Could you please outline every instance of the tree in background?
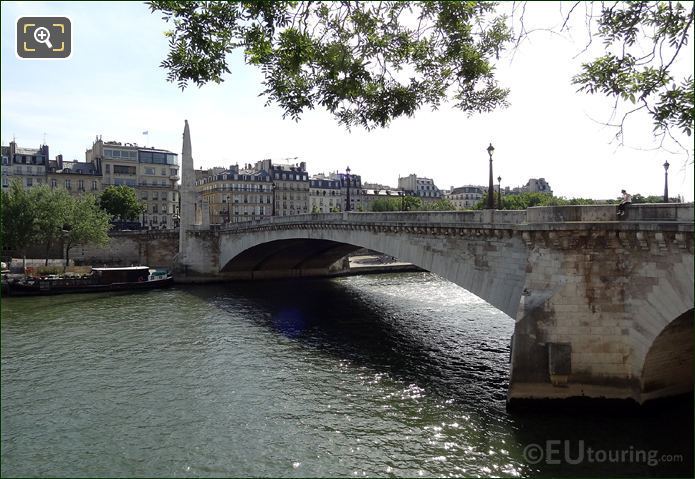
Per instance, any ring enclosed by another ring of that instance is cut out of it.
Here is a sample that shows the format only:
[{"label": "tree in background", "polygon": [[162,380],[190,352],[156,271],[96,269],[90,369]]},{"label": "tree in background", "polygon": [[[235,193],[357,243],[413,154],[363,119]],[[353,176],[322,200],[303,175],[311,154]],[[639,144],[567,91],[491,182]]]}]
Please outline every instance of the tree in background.
[{"label": "tree in background", "polygon": [[137,219],[140,214],[144,211],[145,206],[139,203],[134,189],[124,185],[115,186],[111,185],[106,188],[101,194],[99,199],[101,208],[115,218],[121,221],[129,221]]},{"label": "tree in background", "polygon": [[422,209],[428,211],[456,211],[457,209],[450,200],[444,198],[433,202],[423,204]]},{"label": "tree in background", "polygon": [[34,204],[31,200],[30,195],[22,187],[20,180],[14,179],[10,185],[9,192],[2,190],[2,201],[1,205],[2,211],[2,244],[11,249],[21,252],[23,260],[23,269],[26,265],[26,252],[28,247],[35,241],[36,235],[34,224]]},{"label": "tree in background", "polygon": [[[563,198],[555,197],[549,193],[523,193],[506,195],[502,198],[502,208],[497,207],[498,209],[523,210],[529,207],[540,206],[558,206],[568,204],[568,201]],[[477,210],[485,209],[487,198],[487,193],[484,193],[480,201],[473,208]]]},{"label": "tree in background", "polygon": [[27,248],[41,244],[45,249],[47,266],[50,248],[63,239],[65,247],[66,266],[69,260],[69,251],[74,245],[91,243],[103,246],[108,240],[108,235],[110,215],[100,208],[98,200],[92,195],[86,195],[76,198],[63,189],[52,189],[45,185],[36,186],[25,190],[19,181],[14,180],[8,192],[2,192],[2,243],[22,253],[25,260]]},{"label": "tree in background", "polygon": [[100,246],[105,246],[109,242],[108,231],[110,228],[110,214],[105,211],[101,208],[96,196],[89,194],[85,194],[77,198],[73,198],[66,215],[64,229],[65,265],[69,266],[69,253],[71,248],[77,245],[92,244]]},{"label": "tree in background", "polygon": [[36,234],[35,240],[39,244],[43,245],[46,251],[45,264],[47,267],[51,247],[57,243],[63,236],[63,228],[66,223],[73,199],[67,191],[63,189],[57,189],[53,190],[44,184],[30,189],[28,194],[33,204],[34,217],[33,221]]},{"label": "tree in background", "polygon": [[371,211],[377,212],[384,211],[415,211],[423,209],[423,203],[420,198],[411,196],[402,196],[398,197],[392,197],[378,198],[370,204]]},{"label": "tree in background", "polygon": [[401,198],[392,198],[378,198],[371,202],[370,207],[371,211],[375,212],[392,211],[401,211],[403,207],[403,202]]}]

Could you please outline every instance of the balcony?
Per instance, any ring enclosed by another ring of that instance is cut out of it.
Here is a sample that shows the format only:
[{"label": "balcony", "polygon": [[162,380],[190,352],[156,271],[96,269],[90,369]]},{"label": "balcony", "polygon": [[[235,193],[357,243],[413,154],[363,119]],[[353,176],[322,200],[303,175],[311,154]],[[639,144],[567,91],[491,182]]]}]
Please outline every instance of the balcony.
[{"label": "balcony", "polygon": [[178,175],[172,175],[168,178],[173,181],[177,181],[181,179],[180,178]]},{"label": "balcony", "polygon": [[141,182],[138,185],[138,187],[148,188],[169,189],[174,189],[175,187],[174,185],[170,184],[163,185],[161,184],[153,184]]}]

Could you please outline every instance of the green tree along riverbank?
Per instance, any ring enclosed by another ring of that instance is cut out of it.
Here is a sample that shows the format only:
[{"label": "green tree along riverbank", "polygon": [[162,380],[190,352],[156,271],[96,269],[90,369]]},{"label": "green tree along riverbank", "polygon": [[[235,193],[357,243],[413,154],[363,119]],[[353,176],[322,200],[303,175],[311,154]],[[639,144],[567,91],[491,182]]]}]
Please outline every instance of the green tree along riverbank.
[{"label": "green tree along riverbank", "polygon": [[89,194],[73,197],[67,191],[60,189],[51,189],[47,185],[43,185],[24,190],[19,182],[15,181],[11,184],[9,191],[2,191],[1,215],[2,221],[2,239],[3,245],[21,253],[25,259],[28,247],[38,244],[45,247],[46,255],[46,264],[48,264],[48,253],[53,245],[62,240],[64,244],[64,257],[67,265],[70,249],[79,244],[92,244],[103,246],[108,243],[111,215],[102,209],[96,196]]}]

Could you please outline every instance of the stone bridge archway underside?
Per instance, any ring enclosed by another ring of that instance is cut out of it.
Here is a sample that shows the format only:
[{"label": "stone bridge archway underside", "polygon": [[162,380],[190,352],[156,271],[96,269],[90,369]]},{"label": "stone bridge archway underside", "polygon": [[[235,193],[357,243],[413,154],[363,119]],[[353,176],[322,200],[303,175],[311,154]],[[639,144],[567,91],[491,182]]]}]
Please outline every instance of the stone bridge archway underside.
[{"label": "stone bridge archway underside", "polygon": [[519,236],[511,232],[480,236],[473,232],[471,236],[458,236],[430,237],[418,235],[389,234],[370,231],[346,231],[327,229],[310,232],[287,230],[275,231],[271,236],[266,232],[244,235],[240,238],[220,237],[220,254],[219,271],[225,277],[231,279],[258,279],[290,277],[326,276],[335,272],[329,269],[344,256],[363,248],[378,251],[437,274],[473,293],[512,317],[516,316],[524,281],[527,255],[526,246]]}]

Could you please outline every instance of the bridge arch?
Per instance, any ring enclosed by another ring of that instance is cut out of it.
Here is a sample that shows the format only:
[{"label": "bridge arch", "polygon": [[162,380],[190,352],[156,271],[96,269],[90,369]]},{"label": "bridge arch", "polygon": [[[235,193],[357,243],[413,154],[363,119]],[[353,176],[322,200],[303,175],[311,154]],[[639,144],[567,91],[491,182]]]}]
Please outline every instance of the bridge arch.
[{"label": "bridge arch", "polygon": [[679,316],[668,324],[658,335],[647,352],[641,374],[641,396],[642,402],[661,397],[676,395],[693,391],[693,321],[695,310],[690,309]]},{"label": "bridge arch", "polygon": [[317,228],[313,229],[279,229],[249,232],[242,235],[220,235],[219,272],[230,279],[310,276],[324,272],[328,267],[347,254],[362,248],[378,251],[437,274],[478,296],[510,316],[515,317],[524,283],[527,253],[525,243],[516,235],[509,234],[457,236],[431,236],[365,229],[346,230]]}]

